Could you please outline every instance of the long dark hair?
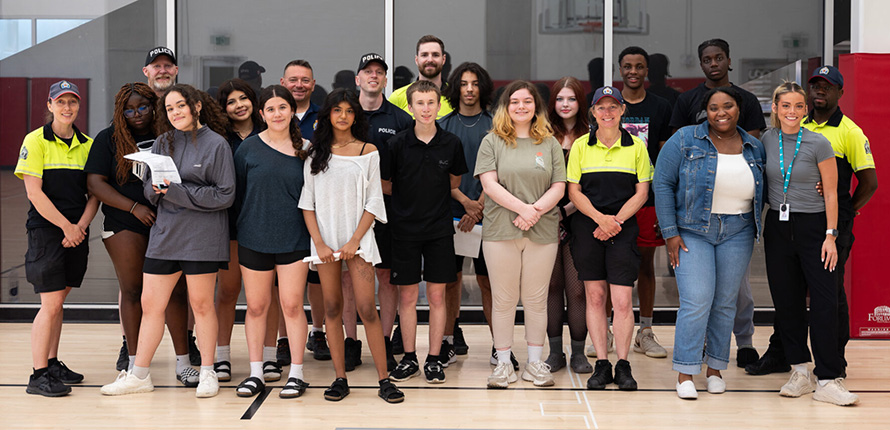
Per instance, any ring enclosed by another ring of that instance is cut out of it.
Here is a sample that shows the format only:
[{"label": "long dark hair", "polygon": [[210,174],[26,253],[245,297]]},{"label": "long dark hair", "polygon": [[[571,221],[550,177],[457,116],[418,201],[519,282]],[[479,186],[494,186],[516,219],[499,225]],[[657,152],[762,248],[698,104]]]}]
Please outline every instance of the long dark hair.
[{"label": "long dark hair", "polygon": [[[229,126],[228,118],[223,112],[219,105],[210,95],[187,84],[175,84],[166,90],[157,103],[157,112],[163,113],[155,116],[155,131],[157,136],[161,136],[174,129],[166,115],[165,100],[170,93],[176,92],[181,94],[189,107],[192,116],[193,126],[191,133],[192,141],[196,141],[198,121],[221,136],[225,136]],[[166,135],[164,143],[169,154],[173,155],[173,132]],[[199,101],[203,107],[198,113],[197,105]]]},{"label": "long dark hair", "polygon": [[355,113],[355,121],[351,128],[352,136],[359,141],[366,142],[367,138],[369,125],[362,108],[355,94],[340,87],[328,94],[318,115],[317,122],[317,127],[313,135],[312,144],[308,152],[312,159],[310,166],[313,175],[323,172],[327,169],[332,152],[331,146],[333,142],[333,128],[330,118],[332,109],[342,102],[347,102]]},{"label": "long dark hair", "polygon": [[[253,108],[250,116],[254,129],[263,122],[259,113],[261,108],[257,100],[257,95],[249,84],[244,80],[237,78],[233,78],[222,83],[219,87],[219,91],[217,95],[217,101],[225,114],[225,108],[227,104],[229,95],[235,91],[240,91],[244,93],[253,105]],[[229,125],[233,127],[234,123]]]},{"label": "long dark hair", "polygon": [[478,64],[473,62],[463,62],[452,71],[448,80],[448,84],[444,89],[443,94],[450,104],[455,110],[459,110],[461,93],[460,83],[463,72],[470,72],[476,75],[479,82],[478,90],[480,106],[483,110],[487,110],[492,101],[494,85],[487,71]]},{"label": "long dark hair", "polygon": [[[114,129],[112,140],[115,150],[115,157],[117,164],[115,175],[118,184],[122,185],[128,181],[130,171],[132,167],[132,161],[125,159],[124,155],[139,151],[137,145],[124,115],[125,107],[131,96],[137,94],[147,99],[153,109],[157,102],[158,98],[154,91],[147,85],[143,83],[130,83],[122,86],[115,97],[112,122]],[[157,117],[158,113],[154,111],[153,118]]]},{"label": "long dark hair", "polygon": [[[267,102],[272,99],[277,97],[285,100],[291,108],[292,112],[296,112],[297,106],[291,92],[281,85],[272,85],[262,89],[259,100],[257,111],[262,110]],[[308,154],[303,148],[303,139],[298,125],[296,120],[292,119],[289,123],[289,132],[293,147],[295,151],[295,155],[304,160],[307,158]]]},{"label": "long dark hair", "polygon": [[[585,100],[585,96],[582,84],[578,79],[570,76],[566,76],[555,82],[552,88],[548,105],[548,116],[556,138],[562,145],[563,138],[567,135],[571,135],[573,140],[582,136],[590,131],[588,116],[584,111]],[[562,117],[558,116],[556,105],[558,94],[563,88],[568,88],[573,92],[579,106],[578,114],[576,116],[576,122],[572,130],[568,130],[565,125]]]}]

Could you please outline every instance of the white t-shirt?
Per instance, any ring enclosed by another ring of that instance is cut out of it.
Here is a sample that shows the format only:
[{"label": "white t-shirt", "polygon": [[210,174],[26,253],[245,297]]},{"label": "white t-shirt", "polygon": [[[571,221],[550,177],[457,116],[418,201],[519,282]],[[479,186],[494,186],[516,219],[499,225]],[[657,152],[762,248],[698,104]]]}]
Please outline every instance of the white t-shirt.
[{"label": "white t-shirt", "polygon": [[741,214],[751,212],[753,208],[753,201],[755,190],[754,177],[743,154],[726,154],[718,153],[718,157],[711,214]]}]

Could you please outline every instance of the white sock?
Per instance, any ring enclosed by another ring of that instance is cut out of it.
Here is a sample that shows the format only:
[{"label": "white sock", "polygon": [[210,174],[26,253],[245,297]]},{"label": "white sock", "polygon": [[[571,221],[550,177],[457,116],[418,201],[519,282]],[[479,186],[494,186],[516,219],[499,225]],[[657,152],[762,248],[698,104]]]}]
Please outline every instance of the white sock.
[{"label": "white sock", "polygon": [[231,361],[230,356],[230,352],[231,348],[229,344],[224,346],[216,346],[216,357],[217,362],[227,361],[229,362]]},{"label": "white sock", "polygon": [[511,349],[508,349],[504,350],[497,350],[497,354],[498,362],[500,363],[504,363],[511,364]]},{"label": "white sock", "polygon": [[250,362],[250,377],[256,377],[262,380],[264,375],[263,368],[263,362]]},{"label": "white sock", "polygon": [[292,378],[296,378],[302,380],[303,378],[303,365],[301,364],[296,364],[292,363],[290,367],[289,372],[288,379]]},{"label": "white sock", "polygon": [[200,366],[200,370],[201,372],[208,371],[213,371],[213,365],[205,366],[201,365],[203,366]]},{"label": "white sock", "polygon": [[132,355],[128,356],[129,360],[128,369],[126,370],[131,371],[132,371],[134,366],[135,366],[135,355]]},{"label": "white sock", "polygon": [[188,353],[183,355],[176,355],[176,375],[180,375],[185,368],[190,367],[189,357]]},{"label": "white sock", "polygon": [[799,372],[804,374],[808,374],[807,366],[806,362],[801,364],[793,364],[791,369],[795,372]]},{"label": "white sock", "polygon": [[447,335],[449,336],[444,336],[444,341],[445,341],[450,345],[454,345],[454,336],[452,335]]},{"label": "white sock", "polygon": [[818,383],[820,387],[824,387],[827,383],[831,382],[830,378],[829,380],[818,379]]},{"label": "white sock", "polygon": [[276,362],[276,347],[274,346],[264,346],[263,349],[263,362]]},{"label": "white sock", "polygon": [[541,360],[543,352],[543,346],[536,346],[528,345],[527,350],[528,348],[528,362],[533,363]]},{"label": "white sock", "polygon": [[319,327],[315,327],[314,325],[310,327],[310,334],[312,333],[319,332],[323,332],[323,329]]},{"label": "white sock", "polygon": [[651,327],[652,323],[653,317],[646,317],[640,316],[640,320],[639,325],[640,328],[644,328]]},{"label": "white sock", "polygon": [[149,367],[146,367],[134,366],[132,371],[131,373],[136,377],[140,379],[144,379],[148,377],[149,375]]}]

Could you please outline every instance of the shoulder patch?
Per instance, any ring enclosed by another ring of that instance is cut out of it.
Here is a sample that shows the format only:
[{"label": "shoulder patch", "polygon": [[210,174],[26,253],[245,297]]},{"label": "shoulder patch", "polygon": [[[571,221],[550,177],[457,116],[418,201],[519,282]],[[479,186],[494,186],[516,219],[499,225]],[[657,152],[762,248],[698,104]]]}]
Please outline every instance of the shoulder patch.
[{"label": "shoulder patch", "polygon": [[868,140],[866,140],[864,144],[864,149],[866,154],[871,154],[870,146]]},{"label": "shoulder patch", "polygon": [[28,155],[28,151],[26,147],[23,146],[20,153],[19,158],[22,160],[27,160]]}]

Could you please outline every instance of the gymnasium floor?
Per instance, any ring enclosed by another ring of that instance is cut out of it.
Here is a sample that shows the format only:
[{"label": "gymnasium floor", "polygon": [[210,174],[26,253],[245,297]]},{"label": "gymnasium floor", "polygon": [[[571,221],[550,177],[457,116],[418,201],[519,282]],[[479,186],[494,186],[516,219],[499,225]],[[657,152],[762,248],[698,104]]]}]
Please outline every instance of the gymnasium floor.
[{"label": "gymnasium floor", "polygon": [[[484,385],[491,370],[488,360],[491,342],[487,327],[479,325],[463,326],[471,351],[446,369],[447,382],[440,385],[428,385],[421,376],[399,384],[407,396],[404,404],[388,405],[376,396],[376,376],[368,348],[364,346],[361,366],[348,374],[352,393],[339,404],[323,400],[322,392],[334,378],[331,363],[316,361],[306,352],[304,378],[312,385],[302,398],[285,400],[277,396],[285,381],[267,384],[267,397],[238,398],[233,389],[248,373],[243,324],[235,327],[232,345],[233,381],[223,384],[217,397],[197,400],[195,390],[180,386],[174,377],[174,357],[169,337],[165,337],[154,359],[152,374],[156,389],[153,393],[114,397],[101,396],[99,387],[115,379],[114,364],[121,341],[117,324],[64,324],[60,358],[73,369],[87,375],[84,383],[76,385],[71,395],[61,398],[45,398],[24,393],[30,370],[30,323],[0,323],[0,429],[224,429],[235,428],[280,429],[565,429],[715,428],[732,429],[782,428],[787,429],[818,429],[825,428],[886,429],[890,410],[890,343],[883,341],[851,341],[847,350],[849,365],[846,386],[861,396],[859,406],[841,407],[814,401],[810,395],[794,400],[777,395],[789,373],[755,377],[746,375],[732,363],[724,374],[729,390],[720,396],[704,393],[704,379],[698,376],[699,400],[683,401],[674,394],[676,374],[670,370],[670,359],[653,359],[631,352],[629,358],[640,387],[639,392],[596,392],[585,390],[587,375],[577,375],[566,369],[555,373],[556,386],[540,390],[521,380],[506,390],[487,390]],[[659,326],[654,329],[659,340],[669,351],[673,341],[673,326]],[[771,328],[758,326],[754,341],[758,351],[764,352]],[[515,352],[521,363],[526,359],[522,328],[517,326]],[[418,355],[425,358],[427,329],[424,325],[418,328]]]}]

